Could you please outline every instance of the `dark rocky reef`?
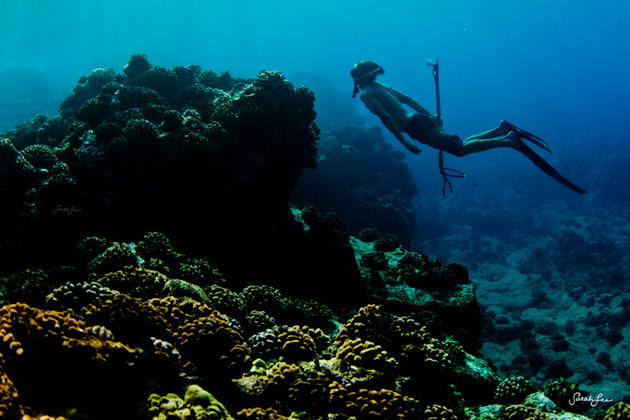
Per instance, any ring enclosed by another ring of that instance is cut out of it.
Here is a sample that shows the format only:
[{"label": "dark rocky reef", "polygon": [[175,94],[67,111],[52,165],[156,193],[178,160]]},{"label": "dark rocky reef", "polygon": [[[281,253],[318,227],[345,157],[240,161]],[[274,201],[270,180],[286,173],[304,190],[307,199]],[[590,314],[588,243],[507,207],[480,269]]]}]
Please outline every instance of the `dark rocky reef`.
[{"label": "dark rocky reef", "polygon": [[351,234],[356,235],[365,227],[376,227],[382,231],[394,234],[405,244],[409,244],[415,221],[411,200],[418,193],[418,189],[412,177],[410,169],[404,161],[404,153],[394,150],[392,146],[385,141],[379,129],[375,127],[370,129],[351,125],[340,125],[323,130],[319,145],[318,164],[317,169],[304,171],[296,188],[292,194],[292,201],[299,205],[314,205],[323,210],[336,212],[344,221]]},{"label": "dark rocky reef", "polygon": [[[7,270],[43,259],[50,261],[67,254],[75,242],[84,236],[106,232],[112,236],[136,234],[151,230],[163,231],[190,251],[212,256],[229,270],[241,271],[242,277],[274,277],[282,274],[268,272],[279,243],[284,243],[291,226],[288,198],[304,167],[314,167],[318,129],[314,122],[313,95],[306,87],[296,89],[277,72],[262,72],[253,80],[232,79],[228,73],[220,74],[194,66],[166,68],[150,64],[144,55],[134,55],[120,75],[109,69],[99,69],[80,79],[73,92],[60,106],[60,114],[54,118],[40,116],[7,133],[0,146],[0,159],[3,163],[0,173],[0,248]],[[250,251],[245,264],[239,251],[245,243]]]},{"label": "dark rocky reef", "polygon": [[355,251],[355,255],[363,280],[366,285],[366,295],[379,301],[388,307],[394,307],[414,313],[429,325],[440,325],[436,327],[454,336],[469,349],[478,349],[477,336],[483,324],[475,294],[475,287],[468,277],[468,272],[464,266],[454,263],[444,265],[438,260],[431,259],[421,252],[405,250],[391,234],[383,234],[372,227],[360,232],[359,237],[352,237],[350,242]]}]

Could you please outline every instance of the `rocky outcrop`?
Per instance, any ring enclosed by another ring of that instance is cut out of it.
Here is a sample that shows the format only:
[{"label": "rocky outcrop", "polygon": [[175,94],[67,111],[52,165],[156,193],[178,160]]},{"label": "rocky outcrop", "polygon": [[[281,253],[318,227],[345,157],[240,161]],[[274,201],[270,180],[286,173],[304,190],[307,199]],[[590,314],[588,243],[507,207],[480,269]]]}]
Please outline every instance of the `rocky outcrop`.
[{"label": "rocky outcrop", "polygon": [[404,153],[395,150],[383,137],[379,129],[375,127],[370,129],[352,125],[339,125],[325,129],[320,140],[317,169],[305,171],[292,195],[292,201],[299,205],[313,205],[325,211],[333,211],[341,217],[351,234],[356,235],[364,228],[375,227],[382,231],[394,234],[405,244],[409,244],[413,230],[415,218],[411,201],[418,192],[409,167],[404,161]]}]

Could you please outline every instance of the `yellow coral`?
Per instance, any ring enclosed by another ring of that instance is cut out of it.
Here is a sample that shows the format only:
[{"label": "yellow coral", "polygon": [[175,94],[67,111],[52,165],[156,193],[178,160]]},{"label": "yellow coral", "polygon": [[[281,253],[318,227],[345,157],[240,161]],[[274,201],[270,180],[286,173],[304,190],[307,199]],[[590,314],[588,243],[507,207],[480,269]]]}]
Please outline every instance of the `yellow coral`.
[{"label": "yellow coral", "polygon": [[5,372],[0,368],[0,418],[10,418],[16,415],[18,409],[18,405],[17,401],[18,397],[18,392],[13,383]]},{"label": "yellow coral", "polygon": [[619,402],[608,408],[603,419],[604,420],[623,420],[630,419],[630,404],[623,402]]},{"label": "yellow coral", "polygon": [[427,407],[424,412],[424,420],[456,420],[458,419],[455,413],[450,409],[446,407],[436,404]]},{"label": "yellow coral", "polygon": [[342,370],[346,370],[351,368],[351,366],[356,366],[383,371],[394,369],[397,365],[397,361],[388,354],[381,346],[369,341],[365,341],[359,338],[354,339],[347,339],[338,347],[336,355],[337,361],[337,366]]},{"label": "yellow coral", "polygon": [[218,401],[214,396],[197,385],[190,385],[186,391],[184,399],[175,394],[170,393],[165,396],[160,396],[156,394],[151,394],[148,399],[148,411],[153,420],[169,420],[173,419],[186,420],[234,420],[223,404]]},{"label": "yellow coral", "polygon": [[418,410],[418,401],[409,397],[388,389],[370,390],[363,388],[356,391],[350,391],[337,382],[333,382],[329,388],[329,401],[333,408],[344,414],[351,416],[355,416],[357,420],[378,419],[404,419],[417,418]]},{"label": "yellow coral", "polygon": [[532,407],[521,405],[511,405],[506,408],[501,414],[501,420],[547,420],[550,418],[546,414]]}]

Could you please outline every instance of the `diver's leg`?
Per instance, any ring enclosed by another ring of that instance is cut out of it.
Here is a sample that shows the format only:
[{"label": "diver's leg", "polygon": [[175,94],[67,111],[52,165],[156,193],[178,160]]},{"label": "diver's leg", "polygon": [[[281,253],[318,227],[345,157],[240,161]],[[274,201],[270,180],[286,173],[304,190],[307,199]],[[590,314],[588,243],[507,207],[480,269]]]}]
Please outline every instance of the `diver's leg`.
[{"label": "diver's leg", "polygon": [[491,139],[507,135],[510,130],[509,123],[503,120],[499,124],[496,128],[474,135],[469,137],[465,140],[482,139]]},{"label": "diver's leg", "polygon": [[527,140],[551,153],[553,152],[549,144],[541,138],[516,126],[508,121],[502,120],[496,128],[469,137],[465,140],[488,139],[496,139],[508,135],[509,132],[513,131],[522,139]]},{"label": "diver's leg", "polygon": [[460,157],[470,154],[500,147],[509,147],[514,148],[518,139],[517,135],[513,131],[509,135],[505,135],[493,138],[487,138],[469,137],[463,141],[456,135],[450,135],[441,130],[428,137],[423,143],[435,148],[446,152],[455,156]]},{"label": "diver's leg", "polygon": [[518,138],[514,132],[511,132],[506,135],[492,138],[482,138],[474,136],[468,138],[463,141],[461,156],[501,147],[516,148]]}]

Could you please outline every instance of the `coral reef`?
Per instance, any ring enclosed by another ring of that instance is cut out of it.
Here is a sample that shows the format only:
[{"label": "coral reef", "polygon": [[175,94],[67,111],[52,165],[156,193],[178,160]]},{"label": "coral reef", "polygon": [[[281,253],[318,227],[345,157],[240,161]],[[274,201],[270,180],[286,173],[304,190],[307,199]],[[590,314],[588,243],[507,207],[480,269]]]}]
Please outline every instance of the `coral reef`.
[{"label": "coral reef", "polygon": [[258,407],[253,408],[248,408],[240,410],[237,414],[237,419],[242,420],[290,420],[290,418],[279,414],[276,410],[269,408],[265,409]]},{"label": "coral reef", "polygon": [[4,362],[2,359],[2,366],[0,366],[0,418],[16,418],[18,413],[18,393],[13,383],[4,370]]},{"label": "coral reef", "polygon": [[521,403],[527,395],[534,391],[533,383],[521,376],[517,377],[513,377],[507,378],[499,383],[495,392],[495,396],[494,397],[497,402],[507,404],[516,404]]},{"label": "coral reef", "polygon": [[[455,419],[473,415],[485,418],[571,418],[560,403],[574,388],[564,383],[528,387],[526,380],[504,380],[477,354],[480,317],[473,286],[463,265],[442,263],[404,247],[409,220],[400,221],[415,190],[400,156],[384,145],[377,133],[351,128],[330,129],[337,137],[350,136],[348,143],[324,142],[331,162],[365,147],[382,158],[355,170],[361,180],[347,194],[367,216],[394,223],[362,230],[353,238],[337,214],[289,207],[288,197],[304,168],[315,166],[317,132],[311,91],[294,87],[278,73],[263,71],[255,79],[245,80],[193,66],[166,68],[151,64],[144,55],[134,55],[121,73],[99,69],[80,81],[55,118],[37,117],[0,139],[0,251],[3,255],[0,318],[0,417],[106,419],[164,418],[253,419]],[[567,352],[569,325],[559,334],[556,325],[510,324],[497,320],[491,323],[527,350],[535,351],[538,344],[529,331],[548,336],[555,351]],[[629,300],[614,302],[620,306],[603,337],[621,348]],[[611,369],[617,360],[608,352],[598,352],[596,362]],[[567,372],[569,366],[560,359],[546,368],[549,374]],[[624,407],[612,409],[610,416],[623,417]],[[544,290],[530,298],[545,301]],[[602,321],[593,313],[589,323]]]},{"label": "coral reef", "polygon": [[243,372],[249,368],[251,364],[250,352],[239,332],[228,324],[225,320],[217,316],[208,316],[185,323],[177,329],[173,337],[183,356],[192,361],[199,370],[199,374],[209,380],[221,381],[232,376]]},{"label": "coral reef", "polygon": [[522,405],[510,405],[504,409],[501,415],[501,420],[548,420],[548,416],[544,413],[534,408]]},{"label": "coral reef", "polygon": [[[301,210],[292,207],[292,214],[296,222],[294,227],[298,232],[294,249],[289,250],[288,255],[301,269],[302,274],[301,287],[297,288],[294,281],[286,285],[286,289],[301,297],[315,298],[328,302],[343,302],[354,303],[360,301],[364,297],[365,287],[354,259],[354,251],[350,243],[350,238],[341,220],[335,213],[322,213],[310,205]],[[307,292],[302,283],[310,284],[312,282],[316,283],[318,287]],[[305,258],[304,251],[309,257]]]},{"label": "coral reef", "polygon": [[[98,334],[79,320],[60,312],[39,310],[21,303],[0,307],[0,334],[2,338],[3,369],[8,375],[2,382],[9,387],[12,380],[15,387],[10,394],[14,396],[17,388],[17,402],[21,405],[36,408],[65,408],[78,407],[87,413],[102,409],[97,402],[100,398],[114,398],[118,391],[130,393],[123,399],[118,398],[121,410],[127,409],[126,404],[133,405],[144,387],[143,382],[152,376],[141,369],[138,355],[135,350],[119,342],[113,341],[109,334]],[[109,389],[109,384],[116,383],[119,377],[128,378],[125,384],[120,384],[116,391]],[[54,378],[56,386],[52,387],[40,378]],[[90,387],[83,386],[85,378],[90,378]]]},{"label": "coral reef", "polygon": [[[1,172],[0,184],[10,186],[0,192],[0,200],[4,203],[0,220],[0,250],[12,264],[3,270],[33,262],[26,254],[50,261],[58,260],[81,238],[92,232],[136,234],[158,229],[197,252],[212,255],[231,271],[239,272],[257,266],[257,272],[274,279],[276,273],[269,273],[275,237],[289,228],[288,196],[304,167],[314,167],[318,129],[314,122],[313,95],[307,88],[295,88],[277,72],[261,72],[254,80],[236,80],[225,74],[213,78],[194,66],[167,69],[150,63],[144,55],[134,55],[121,75],[110,69],[99,69],[80,79],[73,92],[60,106],[60,122],[38,117],[23,127],[35,133],[41,128],[51,132],[43,142],[39,135],[25,141],[19,131],[8,132],[0,147]],[[236,257],[238,247],[246,241],[259,250],[257,264],[243,265]],[[54,182],[56,164],[62,164],[68,181]],[[146,209],[161,209],[156,214]],[[176,276],[191,281],[185,274]]]},{"label": "coral reef", "polygon": [[328,389],[331,380],[327,374],[314,364],[304,364],[298,365],[279,361],[268,367],[262,362],[258,361],[260,372],[245,376],[237,381],[239,388],[247,395],[255,398],[251,401],[264,401],[272,407],[282,413],[294,411],[303,411],[317,418],[326,414],[328,407],[329,394]]},{"label": "coral reef", "polygon": [[424,412],[424,420],[457,420],[458,418],[456,414],[451,410],[447,407],[442,406],[435,404],[426,408]]},{"label": "coral reef", "polygon": [[[481,316],[477,304],[474,287],[468,276],[466,268],[459,264],[453,263],[444,266],[440,261],[430,259],[421,252],[408,251],[401,247],[386,246],[392,242],[378,232],[372,229],[360,235],[367,241],[352,236],[350,242],[354,250],[359,269],[367,287],[367,294],[371,297],[408,307],[415,307],[415,311],[429,311],[437,314],[443,329],[456,336],[459,341],[472,348],[476,347],[476,335],[482,326]],[[376,249],[380,243],[381,250]]]},{"label": "coral reef", "polygon": [[266,359],[282,357],[287,360],[292,361],[300,360],[307,361],[311,360],[317,356],[320,356],[330,343],[328,336],[321,329],[313,329],[306,326],[292,326],[283,325],[274,327],[253,335],[247,340],[250,346],[254,357]]},{"label": "coral reef", "polygon": [[623,402],[618,402],[607,410],[603,418],[605,420],[618,420],[630,418],[630,404]]},{"label": "coral reef", "polygon": [[46,295],[46,288],[50,286],[49,274],[45,271],[40,269],[27,269],[22,271],[12,274],[4,278],[0,279],[0,284],[2,299],[3,303],[10,303],[20,301],[27,301],[39,306],[44,303]]},{"label": "coral reef", "polygon": [[227,410],[214,396],[197,385],[190,385],[186,390],[185,395],[183,399],[176,394],[170,393],[164,396],[156,394],[151,394],[148,398],[148,413],[152,420],[166,420],[170,419],[193,420],[234,420]]},{"label": "coral reef", "polygon": [[419,413],[419,405],[417,401],[413,399],[388,389],[372,390],[362,388],[355,391],[351,391],[342,386],[338,382],[333,382],[330,386],[330,401],[333,409],[347,415],[353,416],[358,420],[382,418],[383,419],[403,419],[416,417]]},{"label": "coral reef", "polygon": [[59,309],[72,308],[76,308],[86,306],[91,303],[94,299],[110,295],[119,294],[119,292],[102,286],[99,282],[85,282],[83,283],[68,283],[55,289],[46,297],[46,301],[49,306]]},{"label": "coral reef", "polygon": [[128,295],[146,298],[156,296],[160,294],[169,280],[165,275],[156,271],[135,267],[127,266],[120,270],[111,271],[98,278],[96,282],[101,285],[108,288],[117,290]]},{"label": "coral reef", "polygon": [[390,372],[398,366],[398,362],[393,358],[388,356],[387,352],[379,345],[369,341],[364,341],[359,337],[354,339],[346,339],[338,346],[336,355],[337,363],[336,368],[342,371],[350,371],[355,370],[359,367],[367,369],[372,369],[381,372]]},{"label": "coral reef", "polygon": [[366,227],[375,227],[394,234],[405,244],[409,244],[414,225],[414,215],[411,200],[418,193],[418,189],[412,177],[411,170],[404,161],[404,153],[394,150],[392,146],[385,141],[379,129],[375,127],[370,129],[349,125],[338,125],[324,130],[319,143],[318,166],[315,170],[306,170],[292,195],[292,200],[299,205],[313,205],[324,210],[337,212],[344,221],[350,232],[354,235]]}]

